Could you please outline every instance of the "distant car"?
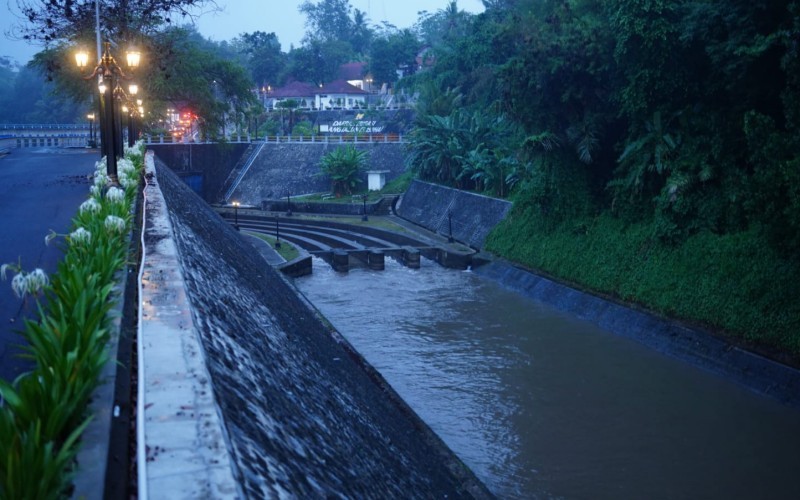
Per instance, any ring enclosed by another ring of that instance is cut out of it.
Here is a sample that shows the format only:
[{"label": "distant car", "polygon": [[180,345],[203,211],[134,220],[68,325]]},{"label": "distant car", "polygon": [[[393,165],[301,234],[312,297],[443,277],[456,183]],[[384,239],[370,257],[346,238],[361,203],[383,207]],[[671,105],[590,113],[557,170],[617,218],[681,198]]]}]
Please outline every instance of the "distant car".
[{"label": "distant car", "polygon": [[0,148],[0,157],[2,157],[6,155],[11,153],[11,149],[6,147],[2,147],[4,148]]}]

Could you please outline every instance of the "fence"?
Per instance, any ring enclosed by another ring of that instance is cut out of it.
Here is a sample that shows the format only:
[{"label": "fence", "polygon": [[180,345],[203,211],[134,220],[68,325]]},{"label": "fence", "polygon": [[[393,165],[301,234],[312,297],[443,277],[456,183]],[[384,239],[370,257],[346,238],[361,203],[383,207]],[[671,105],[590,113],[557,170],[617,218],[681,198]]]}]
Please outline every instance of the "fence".
[{"label": "fence", "polygon": [[[324,144],[339,143],[404,143],[406,138],[401,134],[365,134],[363,135],[330,135],[294,136],[288,135],[282,136],[250,137],[249,135],[243,136],[230,136],[227,142],[236,143],[264,142],[266,143],[310,143]],[[157,136],[145,135],[145,142],[148,144],[186,144],[185,142],[179,141],[174,141],[170,135],[159,135]]]}]

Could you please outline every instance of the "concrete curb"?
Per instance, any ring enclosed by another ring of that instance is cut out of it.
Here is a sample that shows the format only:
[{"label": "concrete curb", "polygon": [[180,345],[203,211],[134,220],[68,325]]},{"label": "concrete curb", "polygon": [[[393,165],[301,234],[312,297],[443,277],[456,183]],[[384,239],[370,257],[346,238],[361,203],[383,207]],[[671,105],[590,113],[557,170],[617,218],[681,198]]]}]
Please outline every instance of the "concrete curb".
[{"label": "concrete curb", "polygon": [[203,349],[192,321],[191,306],[185,292],[185,286],[168,212],[158,185],[153,184],[156,175],[151,154],[147,156],[146,167],[147,176],[152,178],[145,190],[144,244],[140,301],[140,382],[139,412],[137,425],[141,426],[138,445],[139,465],[139,498],[241,498],[227,446],[228,441],[206,367]]}]

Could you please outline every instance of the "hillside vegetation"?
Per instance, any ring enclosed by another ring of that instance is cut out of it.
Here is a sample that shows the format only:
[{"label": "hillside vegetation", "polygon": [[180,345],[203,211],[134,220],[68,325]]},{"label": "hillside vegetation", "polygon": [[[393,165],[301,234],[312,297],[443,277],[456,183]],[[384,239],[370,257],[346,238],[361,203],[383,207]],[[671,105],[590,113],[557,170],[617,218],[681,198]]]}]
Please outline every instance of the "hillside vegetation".
[{"label": "hillside vegetation", "polygon": [[404,81],[420,93],[419,110],[408,167],[420,178],[514,200],[514,210],[489,238],[487,248],[510,259],[580,286],[711,328],[785,360],[800,360],[800,169],[800,3],[795,1],[579,0],[498,0],[489,2],[485,13],[472,17],[449,5],[432,67]]}]

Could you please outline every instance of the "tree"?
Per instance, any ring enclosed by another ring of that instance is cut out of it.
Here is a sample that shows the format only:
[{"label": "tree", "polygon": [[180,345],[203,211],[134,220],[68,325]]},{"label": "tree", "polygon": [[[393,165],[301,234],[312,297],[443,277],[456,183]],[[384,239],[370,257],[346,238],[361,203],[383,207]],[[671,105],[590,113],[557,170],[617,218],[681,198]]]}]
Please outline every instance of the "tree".
[{"label": "tree", "polygon": [[286,65],[286,56],[281,50],[281,45],[275,33],[268,33],[258,31],[251,33],[244,33],[234,40],[234,44],[238,45],[240,50],[245,57],[246,65],[254,82],[261,86],[268,84],[277,84],[279,76],[283,72]]},{"label": "tree", "polygon": [[356,54],[366,55],[369,52],[372,39],[374,35],[372,30],[368,27],[368,19],[365,13],[358,9],[354,9],[352,25],[352,32],[350,38],[351,46]]},{"label": "tree", "polygon": [[408,71],[414,70],[415,58],[421,46],[414,33],[410,29],[399,30],[387,26],[375,36],[372,42],[370,53],[370,71],[375,82],[386,83],[392,83],[398,80],[397,69],[404,68]]},{"label": "tree", "polygon": [[285,79],[309,82],[320,83],[335,79],[340,66],[348,61],[352,53],[349,43],[337,41],[325,42],[317,40],[312,40],[307,42],[302,46],[291,51],[288,56]]},{"label": "tree", "polygon": [[345,194],[351,194],[357,185],[362,182],[360,175],[366,166],[368,155],[366,151],[357,149],[352,145],[340,147],[327,154],[322,157],[320,168],[322,173],[330,178],[332,183],[332,190],[336,197],[340,197]]},{"label": "tree", "polygon": [[306,35],[304,41],[320,40],[324,42],[345,41],[349,43],[353,34],[353,23],[350,17],[351,7],[348,0],[319,0],[316,4],[310,0],[305,0],[297,9],[306,16]]},{"label": "tree", "polygon": [[[15,27],[14,34],[26,40],[43,42],[48,45],[52,43],[75,40],[83,34],[90,40],[95,27],[95,0],[16,0],[16,5],[23,21]],[[151,0],[141,1],[119,0],[99,0],[100,4],[101,29],[103,38],[112,40],[118,43],[134,41],[139,35],[148,35],[160,30],[164,24],[170,24],[174,15],[184,19],[190,19],[194,10],[209,4],[213,4],[213,0]]]}]

